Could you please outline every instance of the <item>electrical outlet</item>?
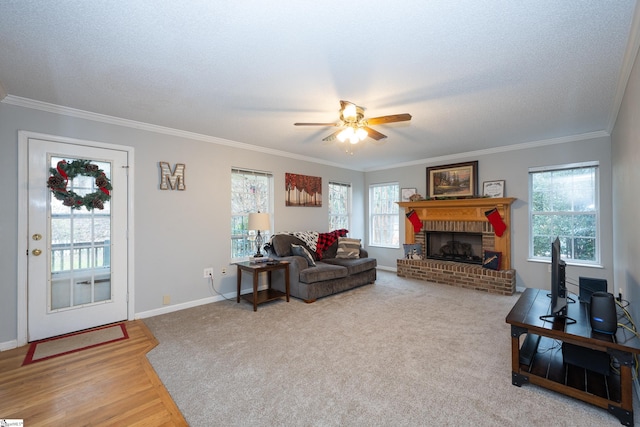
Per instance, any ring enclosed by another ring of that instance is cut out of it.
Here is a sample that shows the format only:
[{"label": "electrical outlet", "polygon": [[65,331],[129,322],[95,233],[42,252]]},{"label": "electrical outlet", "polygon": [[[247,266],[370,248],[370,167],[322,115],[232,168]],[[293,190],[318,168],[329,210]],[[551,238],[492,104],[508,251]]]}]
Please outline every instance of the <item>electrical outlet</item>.
[{"label": "electrical outlet", "polygon": [[169,305],[170,303],[170,296],[168,295],[164,295],[163,298],[163,305]]},{"label": "electrical outlet", "polygon": [[208,278],[213,276],[213,268],[205,268],[203,274],[203,278]]},{"label": "electrical outlet", "polygon": [[227,270],[224,266],[221,271],[222,274],[225,275],[227,274]]}]

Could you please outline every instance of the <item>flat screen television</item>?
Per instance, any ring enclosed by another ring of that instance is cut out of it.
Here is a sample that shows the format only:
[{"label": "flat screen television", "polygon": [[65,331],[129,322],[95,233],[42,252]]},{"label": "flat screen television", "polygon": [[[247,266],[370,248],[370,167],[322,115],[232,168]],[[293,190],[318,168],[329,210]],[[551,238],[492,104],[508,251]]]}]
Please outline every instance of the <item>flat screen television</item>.
[{"label": "flat screen television", "polygon": [[567,292],[565,278],[566,263],[561,258],[561,249],[559,237],[556,237],[551,246],[551,314],[555,316],[566,316],[567,306]]},{"label": "flat screen television", "polygon": [[561,318],[566,319],[566,324],[575,323],[575,320],[567,317],[567,304],[570,299],[567,295],[567,291],[565,277],[566,264],[561,258],[561,246],[559,236],[551,244],[551,292],[549,295],[551,299],[550,306],[550,310],[551,314],[539,317],[543,320],[552,321]]}]

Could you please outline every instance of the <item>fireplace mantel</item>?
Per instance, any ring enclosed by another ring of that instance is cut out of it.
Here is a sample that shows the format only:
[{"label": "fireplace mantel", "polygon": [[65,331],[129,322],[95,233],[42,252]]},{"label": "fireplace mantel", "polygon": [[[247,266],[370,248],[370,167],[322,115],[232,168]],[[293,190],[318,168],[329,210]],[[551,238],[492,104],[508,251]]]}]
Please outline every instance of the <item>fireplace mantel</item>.
[{"label": "fireplace mantel", "polygon": [[[502,269],[511,269],[511,241],[510,237],[511,231],[511,205],[517,198],[473,198],[471,199],[427,200],[403,202],[397,203],[408,212],[414,210],[421,221],[477,221],[488,222],[484,213],[496,207],[506,225],[506,229],[501,237],[495,236],[495,244],[494,249],[502,253]],[[405,243],[415,243],[415,235],[412,223],[406,218],[405,223]]]}]

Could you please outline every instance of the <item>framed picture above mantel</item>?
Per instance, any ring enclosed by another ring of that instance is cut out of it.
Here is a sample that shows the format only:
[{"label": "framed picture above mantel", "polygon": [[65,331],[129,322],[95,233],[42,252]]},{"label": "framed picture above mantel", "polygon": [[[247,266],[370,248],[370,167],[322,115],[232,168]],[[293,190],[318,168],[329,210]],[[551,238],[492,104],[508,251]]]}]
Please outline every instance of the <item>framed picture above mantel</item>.
[{"label": "framed picture above mantel", "polygon": [[431,198],[442,197],[472,197],[478,195],[478,161],[473,161],[426,168],[427,197]]}]

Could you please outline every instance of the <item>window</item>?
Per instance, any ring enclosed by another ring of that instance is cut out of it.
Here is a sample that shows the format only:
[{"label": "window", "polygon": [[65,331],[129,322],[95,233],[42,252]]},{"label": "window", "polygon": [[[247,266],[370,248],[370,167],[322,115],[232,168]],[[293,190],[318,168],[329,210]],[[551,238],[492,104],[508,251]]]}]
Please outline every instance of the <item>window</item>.
[{"label": "window", "polygon": [[349,230],[350,225],[351,205],[351,185],[333,182],[329,182],[328,191],[329,230],[345,229]]},{"label": "window", "polygon": [[[255,235],[255,230],[248,230],[248,215],[255,212],[272,213],[273,199],[273,174],[266,172],[236,169],[232,169],[231,180],[231,258],[236,259],[248,257],[257,251],[254,245]],[[260,231],[265,243],[270,239],[269,231]]]},{"label": "window", "polygon": [[598,233],[598,217],[599,211],[598,194],[598,162],[585,163],[543,168],[533,168],[529,170],[530,186],[530,256],[534,259],[547,259],[551,257],[550,250],[552,241],[559,236],[561,243],[562,257],[568,261],[572,260],[579,263],[596,264],[600,263]]},{"label": "window", "polygon": [[381,184],[371,185],[369,189],[369,201],[370,245],[397,248],[399,247],[399,219],[398,214],[399,186],[398,182],[389,184]]}]

